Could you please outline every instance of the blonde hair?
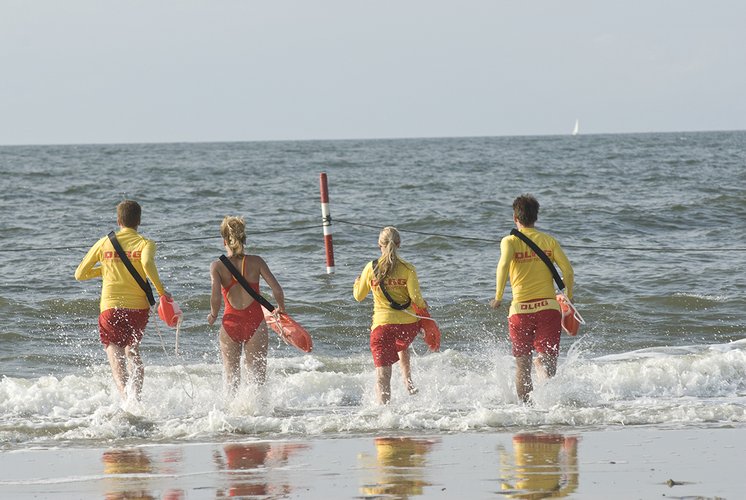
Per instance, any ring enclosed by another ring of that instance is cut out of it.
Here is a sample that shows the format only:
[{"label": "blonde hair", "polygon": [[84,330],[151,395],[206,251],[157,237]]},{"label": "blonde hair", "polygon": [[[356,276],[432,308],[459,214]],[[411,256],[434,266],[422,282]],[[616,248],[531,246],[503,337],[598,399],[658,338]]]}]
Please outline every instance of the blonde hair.
[{"label": "blonde hair", "polygon": [[378,261],[376,273],[376,279],[380,280],[386,277],[394,268],[399,260],[397,249],[400,244],[400,235],[396,228],[389,226],[382,229],[379,235],[378,244],[381,248],[382,254]]},{"label": "blonde hair", "polygon": [[233,255],[238,256],[242,256],[246,240],[245,227],[245,223],[243,217],[226,216],[221,223],[220,230],[222,236]]}]

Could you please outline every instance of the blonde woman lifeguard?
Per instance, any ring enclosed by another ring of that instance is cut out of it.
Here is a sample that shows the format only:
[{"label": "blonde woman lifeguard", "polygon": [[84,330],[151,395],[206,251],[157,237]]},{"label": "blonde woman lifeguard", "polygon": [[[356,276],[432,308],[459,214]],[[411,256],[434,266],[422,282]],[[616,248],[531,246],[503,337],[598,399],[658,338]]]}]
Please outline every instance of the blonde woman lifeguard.
[{"label": "blonde woman lifeguard", "polygon": [[[212,285],[209,314],[206,319],[211,326],[216,321],[221,305],[221,293],[225,306],[220,333],[220,345],[226,381],[229,390],[234,393],[240,384],[240,363],[242,350],[245,356],[244,360],[249,374],[257,384],[264,384],[266,377],[266,362],[268,346],[268,331],[261,305],[241,286],[223,262],[216,260],[211,265],[210,272]],[[277,312],[284,312],[285,307],[283,290],[266,263],[260,256],[244,254],[246,240],[244,218],[227,216],[222,222],[220,228],[229,261],[242,275],[254,291],[259,292],[259,277],[263,278],[270,288],[277,304]]]},{"label": "blonde woman lifeguard", "polygon": [[366,264],[360,276],[355,280],[353,294],[356,301],[361,301],[372,291],[374,307],[370,338],[370,346],[377,374],[376,392],[379,403],[386,404],[390,401],[392,365],[399,360],[405,386],[410,394],[415,394],[417,390],[412,381],[411,373],[409,347],[420,329],[420,320],[412,311],[413,304],[423,310],[428,308],[421,294],[415,267],[399,257],[400,235],[394,227],[386,227],[380,232],[378,243],[381,253],[380,258]]}]

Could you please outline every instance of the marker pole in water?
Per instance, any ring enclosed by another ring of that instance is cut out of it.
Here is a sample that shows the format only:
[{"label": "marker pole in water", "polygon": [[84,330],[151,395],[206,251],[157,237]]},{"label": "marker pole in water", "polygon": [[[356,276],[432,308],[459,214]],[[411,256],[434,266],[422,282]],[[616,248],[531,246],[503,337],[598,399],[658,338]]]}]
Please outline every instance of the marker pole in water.
[{"label": "marker pole in water", "polygon": [[320,175],[321,209],[326,258],[326,268],[327,274],[333,274],[335,270],[332,236],[331,219],[329,204],[329,200],[327,178],[327,174],[323,172]]}]

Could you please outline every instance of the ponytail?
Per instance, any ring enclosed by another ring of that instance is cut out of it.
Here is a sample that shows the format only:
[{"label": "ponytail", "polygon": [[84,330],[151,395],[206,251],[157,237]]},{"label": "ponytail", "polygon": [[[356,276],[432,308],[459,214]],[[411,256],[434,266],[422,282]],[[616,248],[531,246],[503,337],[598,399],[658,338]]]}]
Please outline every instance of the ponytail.
[{"label": "ponytail", "polygon": [[243,256],[245,244],[246,241],[245,224],[243,217],[226,216],[221,223],[220,230],[222,236],[233,256]]},{"label": "ponytail", "polygon": [[399,260],[399,258],[397,250],[400,244],[400,236],[398,231],[393,227],[389,226],[382,229],[379,235],[378,243],[381,248],[382,254],[378,261],[378,265],[375,274],[376,279],[380,281],[386,277],[394,268]]}]

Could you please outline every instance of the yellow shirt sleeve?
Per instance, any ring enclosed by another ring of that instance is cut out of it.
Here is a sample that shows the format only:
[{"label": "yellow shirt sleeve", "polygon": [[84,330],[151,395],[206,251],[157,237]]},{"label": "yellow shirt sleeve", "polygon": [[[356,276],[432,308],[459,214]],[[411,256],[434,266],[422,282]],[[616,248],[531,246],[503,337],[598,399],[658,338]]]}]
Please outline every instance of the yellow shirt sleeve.
[{"label": "yellow shirt sleeve", "polygon": [[553,250],[553,258],[560,269],[563,281],[565,285],[565,293],[571,301],[573,296],[574,276],[574,271],[569,260],[558,243]]},{"label": "yellow shirt sleeve", "polygon": [[410,270],[410,275],[407,281],[407,288],[409,296],[413,304],[417,305],[419,308],[424,309],[426,308],[426,304],[422,296],[416,270],[413,265]]},{"label": "yellow shirt sleeve", "polygon": [[369,262],[364,268],[359,277],[355,281],[353,289],[353,295],[356,301],[361,302],[367,296],[371,289],[370,285],[372,278],[372,263]]},{"label": "yellow shirt sleeve", "polygon": [[506,237],[501,240],[500,249],[500,258],[496,270],[496,291],[495,300],[499,302],[502,300],[505,288],[509,275],[510,266],[513,255],[509,237]]},{"label": "yellow shirt sleeve", "polygon": [[165,291],[157,270],[155,263],[156,244],[151,240],[145,239],[145,244],[142,250],[141,259],[143,268],[147,276],[153,284],[159,296],[164,295]]},{"label": "yellow shirt sleeve", "polygon": [[75,271],[75,279],[79,281],[102,277],[102,269],[100,265],[96,266],[100,261],[100,251],[103,240],[103,238],[91,247]]}]

